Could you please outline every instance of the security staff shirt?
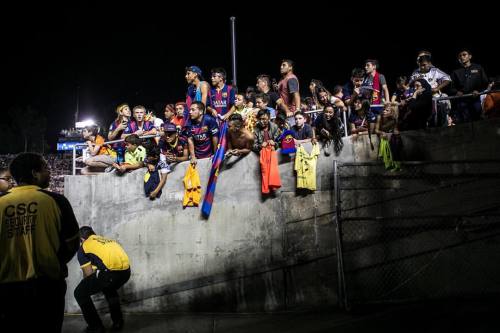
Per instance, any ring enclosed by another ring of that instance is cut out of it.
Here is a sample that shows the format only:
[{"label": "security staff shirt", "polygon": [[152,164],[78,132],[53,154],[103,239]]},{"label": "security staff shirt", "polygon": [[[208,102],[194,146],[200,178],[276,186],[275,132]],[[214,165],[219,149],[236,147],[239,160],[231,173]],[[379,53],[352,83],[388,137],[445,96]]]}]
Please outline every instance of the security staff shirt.
[{"label": "security staff shirt", "polygon": [[129,269],[129,258],[121,246],[117,241],[97,235],[92,235],[83,242],[78,252],[78,259],[82,268],[90,265],[94,266],[99,270],[104,270],[119,271]]},{"label": "security staff shirt", "polygon": [[66,261],[75,253],[70,253],[65,243],[78,238],[79,227],[69,201],[62,195],[43,190],[33,185],[13,187],[8,193],[0,198],[0,283],[19,282],[37,278],[61,279],[67,276]]}]

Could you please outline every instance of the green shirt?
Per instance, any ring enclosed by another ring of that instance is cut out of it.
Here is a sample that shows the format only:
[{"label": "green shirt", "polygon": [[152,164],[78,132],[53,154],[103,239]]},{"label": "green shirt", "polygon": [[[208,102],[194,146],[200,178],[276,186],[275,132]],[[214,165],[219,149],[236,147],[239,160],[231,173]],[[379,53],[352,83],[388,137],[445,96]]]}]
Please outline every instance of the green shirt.
[{"label": "green shirt", "polygon": [[127,151],[126,150],[125,157],[125,162],[131,164],[141,164],[144,162],[146,155],[146,150],[143,146],[138,146],[133,152]]}]

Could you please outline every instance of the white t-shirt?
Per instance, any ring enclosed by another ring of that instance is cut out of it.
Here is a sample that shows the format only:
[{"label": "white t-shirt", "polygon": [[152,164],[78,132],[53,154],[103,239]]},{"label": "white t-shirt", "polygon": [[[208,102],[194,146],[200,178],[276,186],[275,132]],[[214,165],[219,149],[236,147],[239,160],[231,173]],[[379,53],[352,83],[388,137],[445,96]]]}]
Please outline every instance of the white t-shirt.
[{"label": "white t-shirt", "polygon": [[430,85],[432,89],[436,88],[439,85],[445,81],[451,81],[451,79],[449,75],[439,69],[435,67],[431,67],[428,73],[421,73],[418,69],[413,72],[411,76],[411,81],[413,81],[417,79],[425,79]]},{"label": "white t-shirt", "polygon": [[161,118],[157,117],[156,117],[154,121],[154,126],[156,129],[160,129],[162,125],[164,122]]}]

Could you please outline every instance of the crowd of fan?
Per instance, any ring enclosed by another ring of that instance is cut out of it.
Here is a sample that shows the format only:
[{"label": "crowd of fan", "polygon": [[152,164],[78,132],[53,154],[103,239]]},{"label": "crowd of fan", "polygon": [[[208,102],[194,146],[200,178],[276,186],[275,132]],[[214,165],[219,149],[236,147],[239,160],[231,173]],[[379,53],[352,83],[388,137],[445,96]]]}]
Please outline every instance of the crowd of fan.
[{"label": "crowd of fan", "polygon": [[[281,62],[281,79],[278,83],[266,74],[257,75],[256,88],[248,87],[243,94],[226,83],[226,71],[222,68],[211,69],[211,82],[204,81],[202,70],[196,66],[187,67],[185,76],[188,86],[185,100],[164,106],[164,120],[146,112],[146,107],[139,105],[132,109],[126,104],[118,105],[116,118],[109,128],[107,140],[124,139],[124,142],[106,145],[104,136],[99,133],[96,126],[84,129],[84,138],[87,142],[89,155],[81,158],[86,166],[82,170],[82,175],[105,171],[121,173],[147,166],[153,183],[145,193],[153,199],[160,193],[172,163],[190,160],[192,164],[196,164],[197,159],[211,157],[216,151],[222,126],[227,122],[227,155],[241,156],[268,146],[288,152],[290,144],[297,147],[306,142],[322,142],[324,153],[329,156],[332,147],[336,155],[342,148],[342,136],[349,134],[354,141],[361,136],[374,134],[385,140],[398,136],[400,130],[421,129],[428,127],[449,126],[482,118],[499,116],[496,95],[484,91],[494,88],[482,67],[471,62],[472,54],[467,50],[462,50],[456,55],[461,66],[449,75],[433,65],[430,52],[422,51],[417,54],[417,68],[411,75],[398,77],[396,82],[397,90],[390,94],[385,76],[379,72],[378,60],[370,59],[365,61],[364,68],[353,68],[348,84],[335,86],[331,92],[318,80],[312,80],[309,85],[310,97],[301,98],[298,79],[294,72],[295,63],[287,59]],[[447,96],[447,94],[461,97],[451,102],[445,99],[433,104],[433,98]],[[155,138],[144,139],[140,137],[149,135]]]},{"label": "crowd of fan", "polygon": [[[338,154],[342,148],[342,136],[350,135],[353,141],[364,135],[376,135],[385,140],[398,136],[400,130],[421,129],[429,127],[448,126],[480,119],[499,116],[499,101],[496,83],[489,80],[482,66],[471,62],[472,56],[470,50],[462,50],[456,55],[461,66],[449,75],[433,65],[430,51],[420,51],[417,55],[417,68],[411,75],[398,77],[395,81],[397,89],[390,94],[385,76],[379,72],[378,60],[366,59],[364,68],[353,68],[349,82],[343,85],[337,85],[330,91],[318,80],[311,80],[309,87],[310,96],[301,98],[298,78],[294,73],[295,63],[289,59],[283,60],[280,67],[281,79],[278,83],[267,74],[257,75],[256,88],[250,87],[243,93],[226,83],[226,71],[222,68],[211,69],[211,82],[204,81],[202,70],[196,66],[186,67],[185,78],[188,84],[186,99],[173,104],[167,104],[164,109],[164,119],[155,116],[139,104],[132,109],[125,103],[116,107],[116,119],[111,123],[106,137],[95,125],[82,130],[87,146],[79,162],[83,163],[82,174],[105,172],[125,173],[130,170],[147,167],[145,192],[152,199],[159,196],[172,163],[190,160],[196,166],[197,159],[211,157],[216,151],[222,126],[227,122],[227,156],[242,156],[253,151],[258,152],[265,147],[286,151],[305,142],[321,142],[325,155]],[[53,176],[53,190],[62,191],[62,175],[69,172],[70,165],[63,160],[60,165],[52,168],[61,174]],[[460,96],[452,101],[445,99],[433,104],[433,97]],[[105,140],[124,140],[108,145]],[[57,164],[57,159],[53,158],[51,164]]]},{"label": "crowd of fan", "polygon": [[[64,175],[70,175],[72,171],[72,160],[70,156],[66,156],[59,154],[46,154],[44,156],[47,162],[48,166],[51,171],[51,177],[50,181],[49,190],[63,195],[64,189]],[[9,162],[13,160],[16,155],[12,154],[8,154],[6,155],[0,155],[0,170],[7,170]]]}]

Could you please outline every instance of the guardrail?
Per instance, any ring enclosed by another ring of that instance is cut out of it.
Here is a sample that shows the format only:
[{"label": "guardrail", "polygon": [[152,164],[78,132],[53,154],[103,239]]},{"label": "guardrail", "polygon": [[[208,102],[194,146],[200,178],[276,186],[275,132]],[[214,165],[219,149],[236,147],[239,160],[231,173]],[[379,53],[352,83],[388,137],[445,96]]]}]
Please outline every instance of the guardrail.
[{"label": "guardrail", "polygon": [[[76,153],[77,147],[85,147],[89,144],[85,143],[74,144],[73,151],[72,170],[72,175],[76,175],[76,170],[79,169],[83,169],[81,168],[77,168],[76,165]],[[121,139],[117,140],[113,140],[104,142],[103,144],[112,144],[117,143],[124,142],[124,139]],[[153,138],[162,136],[159,134],[155,134],[157,135],[148,135],[140,136],[141,139]]]},{"label": "guardrail", "polygon": [[[343,117],[344,129],[344,137],[346,137],[348,136],[347,123],[347,115],[348,111],[350,114],[350,107],[348,107],[348,110],[344,112],[342,112]],[[303,112],[306,114],[318,113],[321,113],[325,110],[323,109],[317,109],[313,110]]]},{"label": "guardrail", "polygon": [[458,96],[457,95],[451,96],[447,96],[433,97],[432,100],[432,106],[433,110],[437,110],[437,104],[439,101],[448,100],[452,100],[465,98],[472,97],[478,97],[482,95],[486,95],[492,93],[500,92],[500,89],[495,89],[493,90],[487,89],[485,90],[477,93],[473,93],[465,94]]}]

